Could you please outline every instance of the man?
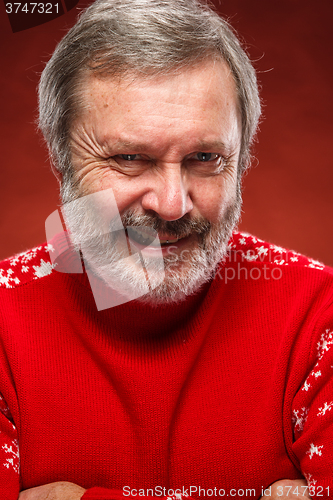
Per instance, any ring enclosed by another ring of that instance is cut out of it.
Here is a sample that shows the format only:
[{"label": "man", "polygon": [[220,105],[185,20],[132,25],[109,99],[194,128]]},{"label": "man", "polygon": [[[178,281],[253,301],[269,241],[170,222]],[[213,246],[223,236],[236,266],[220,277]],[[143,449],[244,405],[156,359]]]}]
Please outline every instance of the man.
[{"label": "man", "polygon": [[[40,121],[61,186],[63,214],[72,243],[54,230],[49,243],[1,263],[1,402],[0,425],[1,452],[0,487],[5,500],[84,499],[113,499],[142,496],[171,496],[255,498],[330,498],[332,483],[332,351],[333,338],[332,271],[311,260],[234,231],[240,212],[240,179],[250,160],[250,148],[261,112],[254,70],[228,25],[198,0],[99,0],[86,11],[58,47],[42,74],[40,89]],[[85,272],[77,258],[81,251]]]}]

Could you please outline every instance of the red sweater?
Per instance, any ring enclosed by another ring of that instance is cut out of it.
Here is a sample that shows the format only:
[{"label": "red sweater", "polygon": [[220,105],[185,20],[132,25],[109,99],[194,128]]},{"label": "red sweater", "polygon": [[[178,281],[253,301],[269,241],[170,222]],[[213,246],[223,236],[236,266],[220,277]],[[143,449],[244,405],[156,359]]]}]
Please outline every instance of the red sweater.
[{"label": "red sweater", "polygon": [[315,498],[333,498],[333,302],[333,271],[300,255],[286,251],[247,235],[236,233],[231,243],[232,251],[213,279],[199,293],[176,305],[153,308],[134,301],[98,312],[85,274],[72,275],[55,272],[49,262],[47,247],[43,246],[2,262],[0,266],[0,382],[0,488],[2,500],[16,500],[20,490],[56,481],[70,481],[88,489],[83,499],[115,499],[114,488],[126,499],[129,494],[165,496],[176,489],[195,498],[260,498],[263,489],[279,479],[306,477]]}]

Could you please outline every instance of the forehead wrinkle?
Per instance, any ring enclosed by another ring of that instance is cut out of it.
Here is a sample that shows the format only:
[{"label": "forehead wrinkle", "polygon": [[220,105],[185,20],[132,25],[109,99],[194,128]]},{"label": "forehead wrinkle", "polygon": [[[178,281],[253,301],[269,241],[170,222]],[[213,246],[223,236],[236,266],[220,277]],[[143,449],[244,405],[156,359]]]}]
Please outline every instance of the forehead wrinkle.
[{"label": "forehead wrinkle", "polygon": [[[240,142],[239,137],[233,137],[235,127],[229,124],[235,113],[239,121],[239,113],[237,105],[237,95],[234,82],[230,77],[230,71],[226,71],[222,64],[223,72],[227,78],[225,86],[227,100],[225,102],[223,88],[217,97],[214,92],[215,84],[211,92],[212,83],[216,76],[209,73],[209,79],[204,82],[205,91],[200,102],[203,111],[199,114],[200,106],[195,98],[194,102],[197,112],[188,116],[182,112],[185,103],[178,100],[169,103],[165,95],[159,96],[161,103],[173,105],[160,110],[153,106],[145,107],[142,97],[148,97],[151,101],[153,89],[160,90],[160,85],[165,83],[165,77],[160,80],[143,80],[135,81],[134,88],[125,81],[121,82],[112,88],[100,88],[95,79],[91,79],[85,96],[102,100],[97,102],[97,106],[91,106],[91,120],[97,120],[95,114],[101,113],[96,138],[103,147],[111,151],[117,148],[119,152],[130,153],[153,152],[172,149],[186,149],[186,154],[204,150],[217,153],[221,150],[227,154],[233,152]],[[117,88],[121,91],[127,87],[134,92],[129,103],[125,94],[120,102],[117,101]],[[140,122],[141,115],[135,107],[131,110],[130,103],[134,100],[135,105],[143,106],[145,122]],[[205,115],[206,107],[213,108],[211,121],[205,121],[200,118]],[[172,82],[169,77],[165,90],[174,91],[174,85],[169,88]],[[217,112],[220,106],[225,108],[226,117]],[[109,115],[114,108],[116,104],[117,113],[112,112],[109,127]],[[134,99],[135,91],[139,92],[141,99]],[[204,74],[204,68],[199,68],[199,76]],[[148,94],[140,95],[141,90],[148,90]],[[229,96],[232,101],[232,95],[236,102],[229,102]],[[202,83],[200,79],[200,89]]]},{"label": "forehead wrinkle", "polygon": [[127,140],[120,140],[122,139],[118,140],[110,146],[113,149],[120,149],[129,150],[137,152],[142,152],[146,151],[151,148],[151,145],[146,144],[142,143],[137,143],[133,141]]},{"label": "forehead wrinkle", "polygon": [[[233,144],[229,144],[219,140],[214,141],[203,141],[195,142],[189,147],[187,147],[188,151],[186,154],[203,151],[214,153],[215,152],[223,151],[225,155],[230,155],[236,152],[237,145]],[[153,144],[143,143],[139,142],[137,143],[133,141],[129,140],[121,140],[121,139],[110,145],[110,149],[114,151],[122,151],[125,153],[145,153],[154,151],[158,150],[161,152],[160,148]],[[167,147],[169,151],[174,149],[170,143]]]}]

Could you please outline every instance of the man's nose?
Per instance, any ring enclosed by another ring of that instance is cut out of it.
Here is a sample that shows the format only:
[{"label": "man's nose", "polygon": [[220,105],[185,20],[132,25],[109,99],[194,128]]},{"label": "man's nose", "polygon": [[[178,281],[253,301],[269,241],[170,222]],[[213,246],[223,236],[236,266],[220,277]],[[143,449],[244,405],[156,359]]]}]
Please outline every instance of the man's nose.
[{"label": "man's nose", "polygon": [[170,221],[179,219],[189,212],[193,209],[193,205],[190,194],[189,189],[187,176],[181,165],[173,164],[163,166],[165,167],[159,171],[154,173],[154,177],[149,187],[145,193],[141,201],[142,207],[145,211],[153,211],[159,215],[162,219]]}]

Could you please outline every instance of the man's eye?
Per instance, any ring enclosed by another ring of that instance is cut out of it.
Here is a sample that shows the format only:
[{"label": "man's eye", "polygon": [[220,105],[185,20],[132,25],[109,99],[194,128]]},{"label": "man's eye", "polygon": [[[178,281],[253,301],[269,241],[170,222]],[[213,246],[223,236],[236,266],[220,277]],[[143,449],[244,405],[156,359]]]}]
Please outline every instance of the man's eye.
[{"label": "man's eye", "polygon": [[201,152],[200,152],[195,155],[194,159],[197,159],[202,162],[207,162],[215,160],[220,156],[217,154],[209,153]]},{"label": "man's eye", "polygon": [[120,154],[119,157],[126,161],[132,161],[136,160],[139,155],[135,154]]}]

